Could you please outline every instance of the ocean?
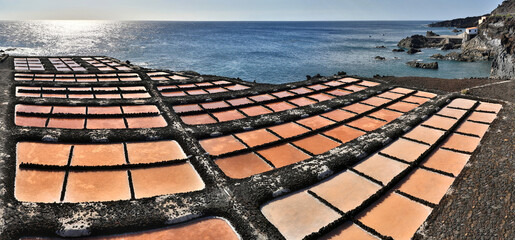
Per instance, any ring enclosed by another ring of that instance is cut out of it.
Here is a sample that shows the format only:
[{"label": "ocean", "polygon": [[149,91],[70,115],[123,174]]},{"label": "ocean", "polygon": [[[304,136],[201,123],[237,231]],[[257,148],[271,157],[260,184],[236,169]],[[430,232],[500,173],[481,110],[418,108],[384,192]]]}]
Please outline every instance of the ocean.
[{"label": "ocean", "polygon": [[[427,28],[428,21],[352,21],[330,22],[137,22],[113,21],[0,21],[0,47],[12,55],[104,55],[113,57],[146,67],[176,70],[192,70],[200,73],[233,77],[239,77],[244,80],[265,83],[282,83],[303,80],[306,75],[331,75],[344,70],[347,74],[371,77],[376,74],[399,76],[417,76],[446,78],[488,77],[491,63],[487,61],[470,63],[447,61],[439,61],[439,70],[415,69],[404,64],[412,60],[435,61],[428,58],[435,53],[447,53],[438,49],[423,49],[421,53],[413,55],[392,52],[400,39],[416,34],[424,34],[429,30],[439,34],[452,34],[449,28]],[[385,61],[374,60],[375,56],[387,57]],[[385,49],[375,47],[385,45]]]}]

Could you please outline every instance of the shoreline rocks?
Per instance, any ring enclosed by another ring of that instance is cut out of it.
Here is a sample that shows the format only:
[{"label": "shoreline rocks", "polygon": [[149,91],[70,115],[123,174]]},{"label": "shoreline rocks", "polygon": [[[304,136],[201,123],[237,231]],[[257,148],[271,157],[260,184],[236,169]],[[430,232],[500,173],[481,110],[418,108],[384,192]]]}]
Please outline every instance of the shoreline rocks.
[{"label": "shoreline rocks", "polygon": [[429,58],[433,59],[446,60],[444,55],[438,53],[433,55]]},{"label": "shoreline rocks", "polygon": [[400,41],[397,45],[398,46],[404,48],[422,48],[426,46],[427,46],[427,41],[428,41],[426,37],[421,35],[413,35],[410,37],[408,37],[401,40]]},{"label": "shoreline rocks", "polygon": [[445,55],[439,54],[435,54],[430,57],[431,59],[448,60],[467,62],[486,61],[491,60],[490,53],[489,51],[470,50],[472,51],[454,52],[452,52]]},{"label": "shoreline rocks", "polygon": [[432,31],[427,31],[426,33],[426,37],[436,36],[440,36],[440,35],[435,33]]},{"label": "shoreline rocks", "polygon": [[414,54],[420,52],[421,52],[421,50],[414,48],[410,48],[407,52],[407,54]]},{"label": "shoreline rocks", "polygon": [[451,42],[444,44],[441,48],[441,50],[445,50],[443,51],[448,50],[457,49],[461,48],[461,44],[455,44],[452,42]]},{"label": "shoreline rocks", "polygon": [[392,52],[404,52],[406,51],[402,48],[397,48],[399,49],[393,49]]},{"label": "shoreline rocks", "polygon": [[[396,45],[399,47],[408,49],[413,48],[419,49],[422,48],[426,48],[441,47],[448,43],[445,39],[437,38],[429,38],[425,36],[419,35],[412,35],[411,37],[407,37],[399,41],[400,42]],[[432,34],[428,32],[428,36]],[[437,36],[437,35],[433,33],[434,35],[431,36]]]},{"label": "shoreline rocks", "polygon": [[438,62],[424,63],[415,61],[411,61],[406,63],[407,65],[415,68],[430,69],[438,69]]}]

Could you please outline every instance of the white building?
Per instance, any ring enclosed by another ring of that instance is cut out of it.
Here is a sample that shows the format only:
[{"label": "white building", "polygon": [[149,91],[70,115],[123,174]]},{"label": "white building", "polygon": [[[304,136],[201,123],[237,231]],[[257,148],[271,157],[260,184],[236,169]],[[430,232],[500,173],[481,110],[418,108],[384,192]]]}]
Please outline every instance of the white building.
[{"label": "white building", "polygon": [[480,25],[485,21],[487,17],[486,16],[482,16],[478,21],[478,25]]},{"label": "white building", "polygon": [[477,35],[478,33],[478,28],[476,27],[470,27],[472,28],[467,28],[465,32],[466,34],[471,35]]}]

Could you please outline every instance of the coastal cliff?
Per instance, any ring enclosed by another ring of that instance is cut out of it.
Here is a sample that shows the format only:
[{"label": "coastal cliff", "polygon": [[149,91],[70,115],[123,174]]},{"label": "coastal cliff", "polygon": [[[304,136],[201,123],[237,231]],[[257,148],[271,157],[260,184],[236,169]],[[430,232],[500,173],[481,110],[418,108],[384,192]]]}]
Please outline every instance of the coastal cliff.
[{"label": "coastal cliff", "polygon": [[431,27],[446,27],[463,28],[476,27],[481,17],[490,15],[495,16],[511,14],[515,14],[515,1],[511,0],[505,0],[494,9],[490,14],[486,14],[482,16],[477,16],[461,18],[437,22],[432,23],[427,26]]},{"label": "coastal cliff", "polygon": [[488,56],[493,59],[491,71],[491,78],[515,79],[515,19],[509,16],[491,16],[484,21],[479,27],[479,35],[473,39],[464,43],[462,46],[462,54],[469,55],[475,53],[481,53]]},{"label": "coastal cliff", "polygon": [[[461,52],[453,52],[446,55],[438,54],[433,55],[432,58],[439,59],[462,61],[470,61],[493,60],[490,77],[500,79],[515,79],[515,0],[507,0],[501,4],[478,26],[479,34],[475,37],[468,41],[464,41],[461,46]],[[456,23],[461,22],[456,20],[446,21]],[[439,26],[432,23],[430,26]],[[456,28],[456,25],[451,26]],[[474,25],[477,26],[478,22]]]},{"label": "coastal cliff", "polygon": [[481,17],[482,16],[476,16],[472,17],[460,18],[456,19],[438,22],[435,22],[428,25],[430,27],[449,27],[462,28],[466,28],[473,27],[477,25],[478,21]]}]

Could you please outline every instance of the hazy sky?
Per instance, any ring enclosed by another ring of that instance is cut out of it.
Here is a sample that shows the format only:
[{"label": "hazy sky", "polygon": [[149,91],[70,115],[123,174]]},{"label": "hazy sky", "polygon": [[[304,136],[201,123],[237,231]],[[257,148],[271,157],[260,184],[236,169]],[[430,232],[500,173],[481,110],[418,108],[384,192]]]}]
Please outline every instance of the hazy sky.
[{"label": "hazy sky", "polygon": [[102,19],[125,20],[182,20],[195,21],[212,20],[216,21],[235,20],[253,20],[257,21],[270,20],[286,21],[291,20],[439,20],[485,14],[490,12],[503,0],[251,0],[93,0],[0,0],[0,20],[50,19]]}]

